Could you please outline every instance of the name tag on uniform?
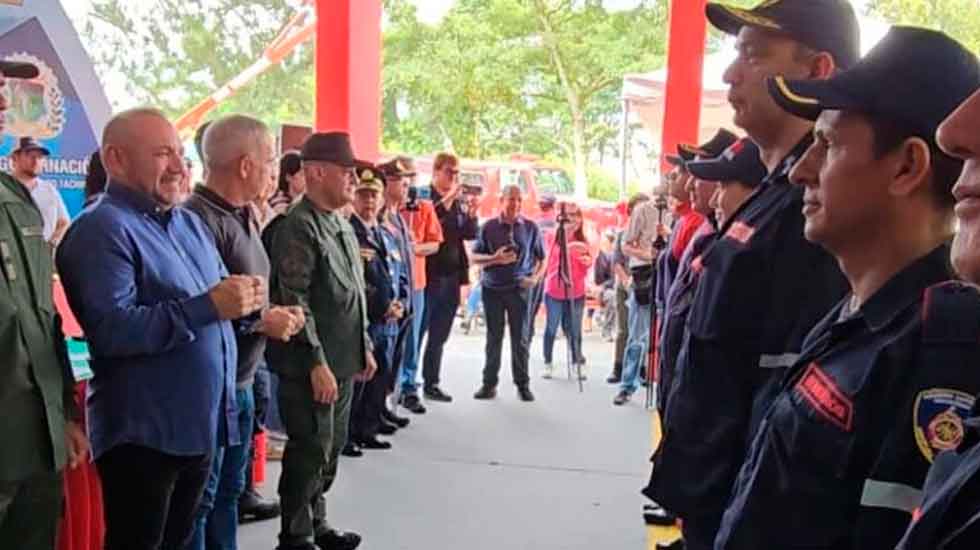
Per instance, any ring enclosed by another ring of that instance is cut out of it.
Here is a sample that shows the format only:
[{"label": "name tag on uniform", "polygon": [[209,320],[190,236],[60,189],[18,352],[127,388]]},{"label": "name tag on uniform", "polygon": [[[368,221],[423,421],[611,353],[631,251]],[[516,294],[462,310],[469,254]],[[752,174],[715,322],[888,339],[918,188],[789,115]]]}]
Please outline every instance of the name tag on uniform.
[{"label": "name tag on uniform", "polygon": [[1,258],[7,275],[8,281],[12,282],[17,279],[17,273],[9,243],[5,240],[0,242],[0,260]]},{"label": "name tag on uniform", "polygon": [[31,226],[27,227],[20,227],[21,232],[24,237],[43,237],[43,226]]}]

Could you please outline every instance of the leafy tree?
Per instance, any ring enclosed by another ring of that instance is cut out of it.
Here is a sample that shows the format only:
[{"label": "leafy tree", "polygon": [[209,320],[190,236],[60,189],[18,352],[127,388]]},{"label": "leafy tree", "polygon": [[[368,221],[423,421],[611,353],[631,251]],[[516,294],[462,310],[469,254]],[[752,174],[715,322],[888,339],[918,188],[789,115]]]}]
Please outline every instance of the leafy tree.
[{"label": "leafy tree", "polygon": [[[294,0],[161,0],[139,4],[120,0],[93,0],[91,11],[83,32],[97,67],[103,73],[113,72],[125,75],[127,90],[137,102],[158,106],[171,117],[179,116],[256,61],[295,10],[298,2]],[[312,44],[308,44],[222,104],[212,116],[227,112],[250,112],[270,123],[311,120],[313,106],[309,96],[313,86]]]},{"label": "leafy tree", "polygon": [[976,0],[869,0],[867,6],[868,12],[881,17],[891,23],[909,25],[922,26],[943,31],[961,42],[974,53],[980,51],[980,1]]}]

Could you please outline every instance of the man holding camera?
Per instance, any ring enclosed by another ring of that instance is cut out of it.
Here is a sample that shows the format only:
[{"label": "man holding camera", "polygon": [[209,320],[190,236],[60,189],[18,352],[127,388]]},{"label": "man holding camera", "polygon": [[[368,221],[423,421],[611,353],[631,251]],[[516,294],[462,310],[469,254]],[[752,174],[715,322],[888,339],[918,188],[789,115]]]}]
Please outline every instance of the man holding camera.
[{"label": "man holding camera", "polygon": [[432,185],[430,189],[430,197],[441,226],[444,239],[437,252],[428,259],[426,267],[427,281],[425,300],[427,304],[423,332],[428,331],[428,340],[423,361],[424,395],[430,401],[451,402],[453,398],[439,387],[443,352],[460,302],[460,286],[469,283],[469,263],[464,241],[476,238],[478,229],[477,211],[479,195],[464,193],[463,186],[458,183],[458,159],[450,153],[440,153],[434,160]]},{"label": "man holding camera", "polygon": [[530,291],[541,279],[546,265],[543,241],[538,226],[521,215],[522,194],[519,187],[513,184],[504,186],[501,192],[502,210],[500,216],[485,223],[473,248],[473,261],[482,267],[483,300],[487,326],[486,361],[483,377],[483,385],[475,395],[475,399],[491,399],[495,397],[501,363],[501,353],[505,315],[510,331],[512,374],[520,400],[527,402],[533,401],[534,397],[529,388],[528,362],[529,356],[529,333],[526,320],[529,310]]}]

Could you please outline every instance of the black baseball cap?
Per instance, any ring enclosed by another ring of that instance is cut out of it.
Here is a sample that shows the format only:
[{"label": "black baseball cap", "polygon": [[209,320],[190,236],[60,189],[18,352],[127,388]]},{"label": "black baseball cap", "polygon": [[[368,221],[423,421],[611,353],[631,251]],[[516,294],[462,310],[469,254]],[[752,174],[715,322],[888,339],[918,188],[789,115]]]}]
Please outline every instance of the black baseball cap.
[{"label": "black baseball cap", "polygon": [[0,71],[5,77],[23,79],[30,79],[39,76],[39,70],[37,66],[31,63],[5,60],[0,60]]},{"label": "black baseball cap", "polygon": [[736,35],[745,25],[782,34],[816,50],[831,53],[838,68],[845,69],[853,65],[860,57],[860,29],[854,10],[849,0],[765,0],[752,9],[744,9],[717,3],[707,3],[706,15],[711,24],[726,34]]},{"label": "black baseball cap", "polygon": [[687,169],[692,175],[701,180],[722,182],[737,181],[751,187],[757,187],[767,175],[767,169],[761,160],[758,146],[748,138],[743,138],[733,144],[717,157],[708,159],[697,159],[686,164]]},{"label": "black baseball cap", "polygon": [[50,151],[32,137],[26,136],[28,137],[21,137],[18,141],[18,145],[16,149],[14,149],[12,153],[38,151],[45,156],[50,156]]},{"label": "black baseball cap", "polygon": [[839,73],[829,80],[787,80],[782,77],[768,78],[769,93],[784,110],[799,117],[815,120],[823,110],[845,110],[896,121],[932,143],[937,129],[943,120],[980,87],[980,65],[973,54],[944,33],[916,27],[896,26],[852,69]]},{"label": "black baseball cap", "polygon": [[692,161],[699,157],[704,158],[712,158],[718,156],[728,147],[737,141],[738,137],[729,130],[723,128],[718,130],[714,136],[707,142],[701,145],[696,146],[687,144],[679,144],[677,147],[678,155],[669,155],[665,158],[668,162],[676,166],[683,166],[688,162]]}]

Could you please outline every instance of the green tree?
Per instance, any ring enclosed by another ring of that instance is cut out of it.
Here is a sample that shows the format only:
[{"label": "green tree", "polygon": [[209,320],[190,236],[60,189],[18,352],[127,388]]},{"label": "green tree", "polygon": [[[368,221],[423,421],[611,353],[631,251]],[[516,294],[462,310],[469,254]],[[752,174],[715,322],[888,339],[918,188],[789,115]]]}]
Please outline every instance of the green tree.
[{"label": "green tree", "polygon": [[976,0],[868,0],[867,11],[871,14],[879,16],[891,23],[897,24],[921,26],[941,30],[961,42],[974,53],[980,51],[980,1]]},{"label": "green tree", "polygon": [[[165,0],[137,4],[121,0],[94,0],[83,34],[100,73],[115,72],[126,76],[127,91],[137,102],[158,106],[170,116],[177,117],[255,62],[296,9],[299,2],[283,0]],[[310,92],[313,86],[312,44],[307,44],[219,106],[213,116],[226,112],[250,112],[272,124],[288,121],[308,121],[312,119]]]}]

